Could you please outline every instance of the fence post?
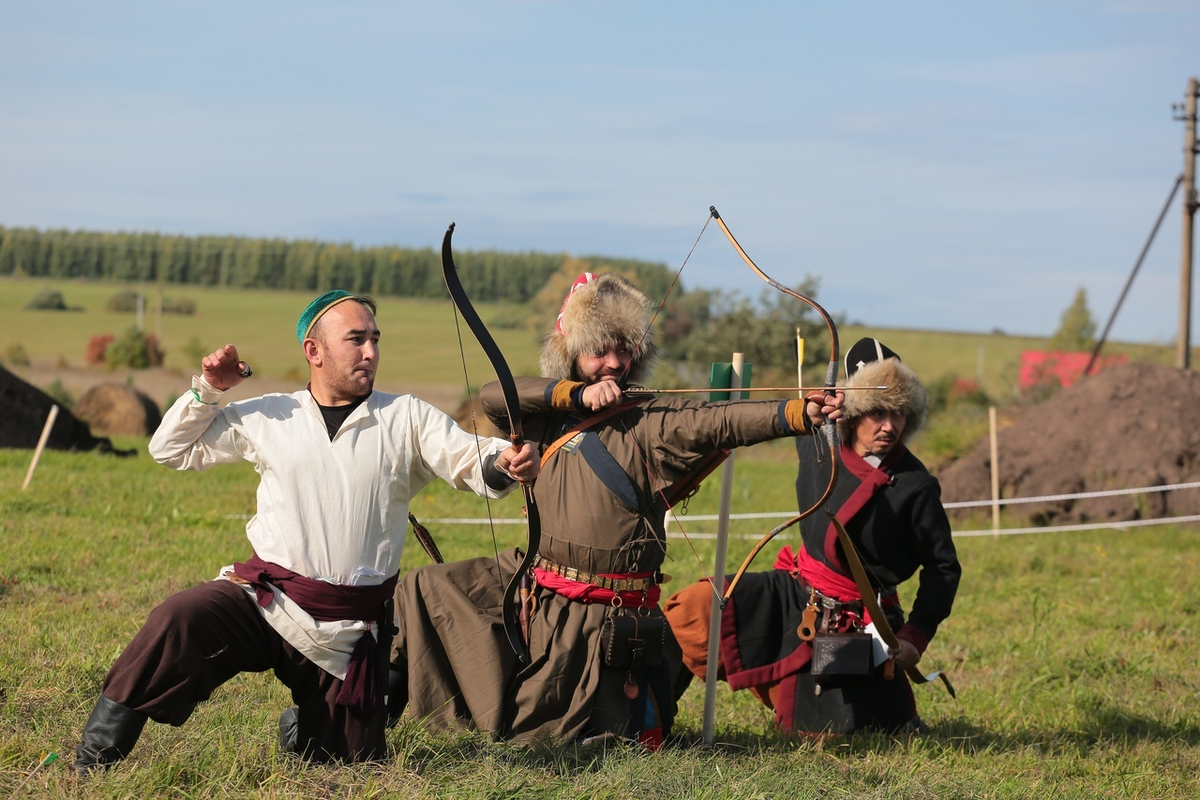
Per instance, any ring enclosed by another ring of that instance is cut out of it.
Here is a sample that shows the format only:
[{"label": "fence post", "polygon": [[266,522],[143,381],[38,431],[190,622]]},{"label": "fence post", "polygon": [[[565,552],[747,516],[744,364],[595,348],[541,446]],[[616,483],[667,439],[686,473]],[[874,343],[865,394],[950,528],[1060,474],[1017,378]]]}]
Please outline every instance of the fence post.
[{"label": "fence post", "polygon": [[52,406],[35,450],[35,452],[22,487],[23,491],[27,489],[39,460],[59,411],[59,406],[56,404]]},{"label": "fence post", "polygon": [[990,447],[991,487],[992,511],[992,526],[994,532],[998,532],[1000,527],[999,482],[997,424],[996,406],[989,406]]}]

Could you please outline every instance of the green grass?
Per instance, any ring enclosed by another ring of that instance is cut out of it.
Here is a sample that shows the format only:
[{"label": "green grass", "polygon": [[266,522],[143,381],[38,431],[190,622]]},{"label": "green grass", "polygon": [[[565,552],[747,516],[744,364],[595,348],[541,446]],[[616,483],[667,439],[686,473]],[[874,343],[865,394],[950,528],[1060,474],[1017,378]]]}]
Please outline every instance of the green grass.
[{"label": "green grass", "polygon": [[[192,299],[199,309],[194,316],[164,315],[161,324],[161,341],[168,368],[189,374],[198,368],[190,351],[198,345],[204,354],[232,341],[260,375],[299,377],[304,363],[294,336],[295,319],[311,297],[310,293],[224,289],[166,285],[165,296]],[[11,345],[21,344],[33,360],[82,366],[88,340],[96,334],[118,334],[134,324],[134,315],[103,311],[110,296],[130,285],[98,282],[57,281],[0,277],[0,355]],[[492,379],[490,367],[465,324],[456,329],[452,304],[447,301],[380,298],[379,315],[383,346],[378,379],[383,383],[464,385],[458,338],[460,330],[471,383],[476,387]],[[1046,339],[997,334],[887,329],[848,325],[838,331],[843,351],[864,335],[878,337],[895,350],[927,383],[946,375],[975,378],[979,375],[981,349],[983,387],[995,401],[1003,403],[1014,398],[1021,351],[1045,347]],[[515,374],[535,374],[540,338],[526,328],[526,312],[520,308],[481,304],[479,310]],[[1173,345],[1111,343],[1104,353],[1127,353],[1132,360],[1173,364]],[[25,311],[24,306],[40,289],[49,287],[62,292],[68,305],[84,309],[79,312]],[[147,333],[158,333],[160,324],[155,314],[148,311],[143,325]],[[805,380],[819,386],[824,381],[824,369],[810,368]],[[147,283],[140,288],[153,306],[157,287]]]},{"label": "green grass", "polygon": [[[193,338],[204,355],[231,341],[259,374],[280,377],[308,374],[294,331],[297,317],[314,295],[310,293],[237,290],[171,285],[163,293],[169,297],[185,297],[197,303],[195,316],[164,314],[161,321],[161,344],[166,354],[165,366],[186,373],[198,371],[198,360],[189,356]],[[135,324],[135,314],[104,311],[109,298],[128,284],[0,278],[0,355],[13,344],[22,344],[32,360],[83,367],[87,343],[92,336],[108,333],[118,335]],[[382,356],[377,379],[384,383],[418,383],[463,385],[463,369],[453,307],[448,297],[445,302],[385,297],[378,299]],[[538,338],[524,328],[524,318],[502,306],[481,304],[478,310],[516,374],[536,372]],[[471,383],[478,386],[492,379],[489,364],[466,325],[460,325]],[[24,308],[29,299],[45,286],[63,291],[67,305],[83,311],[31,311]],[[144,331],[157,334],[160,328],[157,315],[148,310],[144,319]],[[147,283],[141,289],[153,306],[156,287]]]},{"label": "green grass", "polygon": [[[1200,680],[1193,652],[1200,630],[1195,526],[960,540],[965,576],[953,617],[942,628],[923,666],[947,668],[960,692],[957,703],[932,686],[918,689],[918,703],[932,733],[909,740],[870,736],[824,742],[794,741],[771,731],[771,715],[743,692],[718,694],[716,750],[686,749],[646,757],[631,749],[526,751],[472,736],[431,736],[412,723],[389,733],[395,759],[378,766],[306,767],[276,753],[275,720],[290,699],[270,675],[243,675],[220,689],[181,730],[151,724],[124,766],[81,786],[67,766],[104,674],[153,606],[168,594],[212,577],[220,566],[248,555],[243,517],[253,511],[255,475],[248,465],[183,475],[152,464],[142,440],[122,440],[143,452],[134,459],[47,452],[28,491],[20,491],[31,453],[0,450],[0,794],[13,794],[47,750],[61,755],[20,790],[25,796],[504,797],[1065,797],[1194,797],[1200,788]],[[161,320],[168,367],[187,373],[195,369],[185,356],[192,338],[206,351],[233,340],[260,374],[287,376],[303,365],[291,330],[308,294],[167,287],[166,294],[195,300],[199,314]],[[20,342],[35,361],[81,365],[88,337],[125,330],[133,316],[103,312],[104,303],[123,285],[0,279],[0,352]],[[975,378],[982,346],[984,387],[997,400],[1011,397],[1021,350],[1045,345],[1034,337],[844,327],[843,349],[864,335],[879,336],[929,381],[946,374]],[[462,386],[462,369],[450,303],[387,298],[379,309],[384,342],[380,381]],[[782,511],[793,506],[794,450],[784,441],[738,454],[733,499],[735,512]],[[486,554],[524,541],[520,525],[473,526],[430,524],[447,559]],[[538,347],[519,310],[485,306],[481,311],[516,373],[534,371]],[[668,590],[703,576],[715,549],[709,539],[682,540],[674,528],[665,570],[675,576]],[[419,518],[482,517],[488,512],[480,499],[434,485],[412,503]],[[919,454],[961,450],[970,419],[932,429],[914,444]],[[716,511],[716,478],[690,502],[681,526],[691,534],[712,532],[716,523],[693,518]],[[774,520],[732,522],[729,572]],[[44,285],[59,289],[80,312],[27,312],[22,307]],[[679,727],[698,738],[704,694],[697,682],[685,697]],[[492,373],[467,330],[462,332],[472,383],[486,383]],[[1139,360],[1170,363],[1170,346],[1113,346]],[[496,517],[519,518],[520,498],[514,495],[490,509]],[[428,561],[411,539],[401,566],[405,571]],[[754,567],[768,569],[777,546],[771,545]]]},{"label": "green grass", "polygon": [[[960,693],[956,702],[934,686],[916,692],[929,734],[911,738],[866,736],[817,742],[791,740],[771,731],[770,714],[748,696],[722,687],[717,700],[716,749],[678,749],[647,757],[632,748],[524,750],[466,735],[432,736],[408,722],[388,734],[394,759],[382,765],[310,768],[277,753],[274,724],[289,695],[271,675],[243,675],[223,687],[180,729],[150,724],[130,760],[82,785],[68,766],[105,671],[163,596],[212,577],[220,566],[248,555],[240,516],[251,511],[256,477],[248,465],[179,474],[150,462],[141,439],[117,441],[143,451],[133,459],[46,452],[28,491],[20,491],[31,453],[0,449],[0,795],[39,797],[596,797],[990,797],[1195,797],[1200,791],[1200,678],[1194,651],[1200,636],[1200,551],[1196,526],[960,539],[964,578],[954,614],[943,626],[922,667],[948,669]],[[793,505],[790,445],[783,443],[738,454],[733,511],[783,510]],[[413,504],[422,519],[485,515],[480,499],[435,485]],[[493,552],[487,526],[430,525],[448,559]],[[671,590],[704,574],[686,541],[671,539]],[[736,521],[729,561],[736,563],[772,521]],[[685,697],[679,727],[698,739],[704,692],[696,682]],[[692,516],[714,512],[719,481],[713,480],[688,505]],[[496,526],[499,548],[524,539],[520,526]],[[18,790],[34,765],[51,749],[61,757]],[[518,517],[519,497],[492,504],[497,517]],[[427,563],[419,547],[410,540],[401,568]],[[712,541],[692,540],[702,562],[712,563]],[[711,531],[714,523],[682,517],[688,532]],[[769,569],[773,545],[755,566]],[[913,586],[900,589],[911,602]]]}]

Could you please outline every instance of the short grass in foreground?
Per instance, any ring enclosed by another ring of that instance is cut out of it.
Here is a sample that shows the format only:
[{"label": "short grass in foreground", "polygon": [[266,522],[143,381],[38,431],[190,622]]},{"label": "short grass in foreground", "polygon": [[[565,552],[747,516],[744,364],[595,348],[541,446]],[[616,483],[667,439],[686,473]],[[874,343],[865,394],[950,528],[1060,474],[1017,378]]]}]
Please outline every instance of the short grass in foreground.
[{"label": "short grass in foreground", "polygon": [[[744,694],[719,690],[715,749],[685,748],[648,756],[624,746],[522,750],[473,735],[431,736],[409,721],[389,733],[395,759],[380,765],[311,768],[277,753],[275,723],[290,697],[271,675],[246,674],[225,685],[180,729],[150,724],[129,761],[83,786],[68,766],[105,672],[157,602],[167,594],[212,577],[220,566],[248,555],[241,516],[252,510],[255,476],[249,466],[182,474],[152,464],[138,439],[141,456],[124,460],[93,454],[46,453],[28,492],[20,490],[31,453],[0,450],[0,794],[36,797],[604,797],[1195,797],[1200,791],[1200,678],[1194,651],[1200,636],[1200,550],[1195,526],[965,539],[957,542],[966,572],[954,615],[944,625],[922,667],[948,669],[960,693],[956,703],[939,688],[918,688],[918,703],[931,732],[914,738],[862,737],[797,742],[772,732],[769,713]],[[734,512],[789,509],[795,469],[776,447],[738,453]],[[482,500],[438,486],[418,498],[413,508],[424,519],[486,516]],[[430,524],[448,559],[493,552],[487,526]],[[704,574],[687,541],[671,538],[670,590]],[[711,532],[714,524],[693,518],[716,510],[717,480],[692,499],[682,525],[690,533]],[[685,696],[678,729],[689,739],[699,739],[704,690],[697,681]],[[733,567],[771,522],[736,521],[729,555]],[[523,541],[521,525],[497,525],[500,547]],[[498,517],[518,517],[520,500],[511,497],[490,509]],[[51,749],[61,758],[19,787],[39,760]],[[428,562],[410,539],[403,569]],[[692,539],[702,563],[712,563],[712,541]],[[768,569],[776,547],[770,546],[755,568]],[[915,587],[901,588],[907,604]]]}]

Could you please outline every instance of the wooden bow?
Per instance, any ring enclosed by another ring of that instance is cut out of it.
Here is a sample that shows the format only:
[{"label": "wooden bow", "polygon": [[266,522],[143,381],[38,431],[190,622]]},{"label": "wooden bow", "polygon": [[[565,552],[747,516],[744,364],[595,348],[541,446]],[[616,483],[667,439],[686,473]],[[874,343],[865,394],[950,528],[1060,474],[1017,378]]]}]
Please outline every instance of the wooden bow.
[{"label": "wooden bow", "polygon": [[[827,311],[814,300],[795,291],[771,278],[749,257],[728,228],[715,207],[710,207],[710,212],[731,244],[751,270],[773,288],[806,303],[816,311],[824,321],[829,332],[831,352],[825,383],[825,392],[832,393],[836,387],[839,368],[839,340],[835,323]],[[752,561],[775,536],[791,527],[823,506],[833,492],[838,476],[838,439],[835,423],[828,422],[822,426],[827,443],[831,464],[829,481],[820,498],[809,508],[771,530],[759,540],[734,575],[722,599],[722,606],[726,605],[736,586]]]},{"label": "wooden bow", "polygon": [[[444,280],[453,302],[484,351],[492,366],[503,391],[504,403],[509,425],[510,440],[516,450],[525,441],[516,382],[508,365],[495,341],[473,307],[458,277],[452,254],[451,240],[456,224],[450,223],[442,242],[441,261]],[[523,485],[528,528],[528,539],[523,558],[505,589],[501,605],[504,630],[512,648],[521,663],[529,663],[529,653],[520,629],[519,613],[520,600],[518,596],[522,577],[528,572],[540,545],[540,517],[534,496],[532,485]]]}]

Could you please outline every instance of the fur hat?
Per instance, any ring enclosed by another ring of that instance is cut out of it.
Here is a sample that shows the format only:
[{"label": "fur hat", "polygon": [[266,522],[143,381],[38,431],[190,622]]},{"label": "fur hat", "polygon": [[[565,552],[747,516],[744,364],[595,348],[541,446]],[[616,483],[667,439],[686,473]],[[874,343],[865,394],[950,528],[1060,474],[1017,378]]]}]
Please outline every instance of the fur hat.
[{"label": "fur hat", "polygon": [[882,390],[861,390],[846,392],[843,408],[844,415],[838,424],[838,432],[844,441],[848,441],[856,420],[867,413],[879,410],[892,411],[906,416],[906,424],[899,441],[906,442],[920,430],[926,420],[929,405],[927,391],[914,372],[900,361],[899,357],[875,340],[865,338],[855,345],[850,352],[864,353],[860,345],[874,343],[870,350],[879,354],[886,353],[891,355],[876,359],[858,358],[854,364],[847,363],[848,378],[845,385],[851,387],[884,385],[889,388]]},{"label": "fur hat", "polygon": [[613,344],[635,353],[624,382],[639,382],[646,377],[658,353],[649,324],[649,303],[644,294],[625,279],[615,274],[594,275],[585,272],[575,282],[563,305],[554,330],[546,336],[540,356],[540,369],[543,377],[565,380],[578,379],[573,370],[579,354],[601,352]]}]

